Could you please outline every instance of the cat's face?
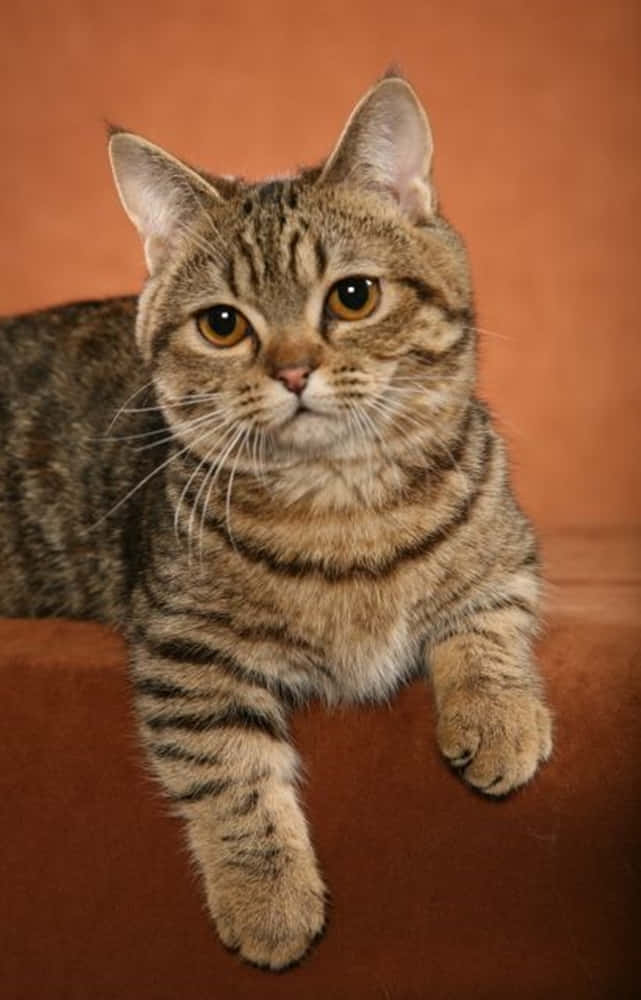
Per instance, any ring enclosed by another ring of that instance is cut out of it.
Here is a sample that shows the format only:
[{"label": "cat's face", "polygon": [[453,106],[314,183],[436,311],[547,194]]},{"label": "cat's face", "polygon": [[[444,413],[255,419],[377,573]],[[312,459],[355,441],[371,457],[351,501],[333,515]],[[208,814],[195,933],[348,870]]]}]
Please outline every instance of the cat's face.
[{"label": "cat's face", "polygon": [[[398,101],[413,95],[405,83],[388,79],[362,101],[325,169],[258,185],[206,181],[152,147],[147,173],[157,180],[158,198],[167,216],[140,221],[141,209],[131,209],[132,195],[120,178],[121,193],[144,236],[152,276],[141,298],[138,335],[143,352],[151,362],[158,392],[175,434],[201,456],[245,443],[248,449],[260,443],[277,453],[348,458],[420,431],[438,441],[440,426],[469,394],[474,372],[474,352],[468,275],[462,244],[434,210],[429,178],[429,135],[421,132],[420,111],[404,104],[401,110],[410,115],[412,149],[407,153],[407,136],[380,148],[373,127],[387,134],[381,115],[381,89],[395,91],[389,113],[398,119]],[[142,142],[126,134],[111,141]],[[381,175],[373,178],[372,160]]]}]

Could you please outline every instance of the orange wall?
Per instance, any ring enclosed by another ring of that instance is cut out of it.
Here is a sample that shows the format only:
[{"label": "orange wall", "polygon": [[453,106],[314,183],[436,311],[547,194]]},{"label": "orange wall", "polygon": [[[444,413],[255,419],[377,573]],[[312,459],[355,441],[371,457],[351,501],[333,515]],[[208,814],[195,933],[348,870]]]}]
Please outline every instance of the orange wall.
[{"label": "orange wall", "polygon": [[407,0],[331,0],[323,3],[155,2],[108,4],[61,0],[55,3],[4,4],[0,17],[0,136],[0,312],[11,312],[73,298],[93,297],[137,289],[143,271],[137,239],[119,206],[111,184],[104,145],[102,118],[122,124],[213,170],[259,176],[320,158],[333,142],[353,102],[391,61],[399,62],[430,109],[437,145],[436,175],[446,212],[465,234],[472,252],[481,327],[489,330],[482,345],[482,384],[511,440],[517,484],[526,507],[541,521],[558,524],[638,521],[641,507],[640,237],[641,165],[641,9],[638,3],[542,0],[530,5],[507,0],[412,3]]}]

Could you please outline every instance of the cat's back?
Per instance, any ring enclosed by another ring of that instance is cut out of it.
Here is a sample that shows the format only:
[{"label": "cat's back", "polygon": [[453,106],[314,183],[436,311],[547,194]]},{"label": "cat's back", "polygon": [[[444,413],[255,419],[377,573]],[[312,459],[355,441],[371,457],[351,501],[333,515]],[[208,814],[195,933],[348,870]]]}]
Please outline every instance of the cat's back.
[{"label": "cat's back", "polygon": [[0,613],[7,615],[59,615],[110,618],[123,586],[117,551],[122,545],[116,522],[91,530],[108,508],[126,493],[132,474],[131,450],[125,440],[141,423],[124,418],[109,437],[111,423],[120,405],[148,379],[137,353],[134,336],[136,298],[130,297],[69,304],[0,320],[0,555],[3,571],[0,581]]},{"label": "cat's back", "polygon": [[[50,396],[52,391],[68,382],[75,384],[79,392],[94,379],[122,379],[135,355],[134,330],[136,311],[136,296],[75,302],[12,316],[0,316],[0,361],[2,365],[2,379],[0,383],[0,397],[5,403],[12,391],[26,393],[33,397]],[[7,415],[3,408],[0,418],[6,425]]]}]

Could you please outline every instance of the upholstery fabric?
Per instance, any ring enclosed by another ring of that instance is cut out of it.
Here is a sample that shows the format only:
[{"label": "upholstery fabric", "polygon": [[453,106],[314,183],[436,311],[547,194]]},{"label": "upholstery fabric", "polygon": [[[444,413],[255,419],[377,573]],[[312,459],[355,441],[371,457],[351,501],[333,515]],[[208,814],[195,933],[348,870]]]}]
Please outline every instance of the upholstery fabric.
[{"label": "upholstery fabric", "polygon": [[[294,736],[304,763],[302,794],[333,899],[325,938],[298,968],[276,975],[255,970],[222,949],[209,922],[177,820],[142,765],[128,693],[124,644],[118,636],[96,625],[56,621],[0,623],[0,689],[3,703],[2,834],[1,870],[3,959],[0,965],[0,996],[15,998],[217,998],[435,998],[623,998],[636,996],[641,985],[639,849],[641,845],[641,624],[641,565],[638,533],[608,538],[555,535],[548,544],[555,604],[539,653],[556,719],[556,747],[553,758],[532,783],[505,801],[489,801],[463,786],[440,759],[434,740],[434,711],[427,686],[415,682],[388,706],[327,711],[316,705],[294,717]],[[592,592],[606,592],[625,587],[629,604],[616,614],[594,612]],[[601,582],[569,576],[568,569],[594,566],[596,548]],[[578,586],[589,598],[577,602]],[[608,585],[608,547],[612,577]]]}]

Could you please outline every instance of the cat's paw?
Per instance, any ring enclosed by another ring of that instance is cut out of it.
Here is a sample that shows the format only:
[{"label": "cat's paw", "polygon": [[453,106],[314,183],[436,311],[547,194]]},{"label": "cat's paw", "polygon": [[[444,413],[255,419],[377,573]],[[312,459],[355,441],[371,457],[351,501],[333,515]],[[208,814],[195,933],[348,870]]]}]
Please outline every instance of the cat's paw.
[{"label": "cat's paw", "polygon": [[551,716],[546,706],[535,692],[516,689],[496,693],[481,688],[464,691],[460,690],[450,693],[442,704],[437,727],[437,739],[442,752],[451,764],[460,771],[467,782],[484,793],[495,796],[504,795],[526,782],[533,776],[539,764],[549,758],[552,748],[552,733]]},{"label": "cat's paw", "polygon": [[287,858],[277,870],[268,866],[263,875],[253,866],[247,870],[227,866],[221,879],[220,874],[208,895],[210,908],[221,940],[230,949],[237,950],[244,959],[258,966],[279,971],[299,961],[323,930],[325,921],[325,889],[319,874],[313,854],[309,851],[295,854]]}]

